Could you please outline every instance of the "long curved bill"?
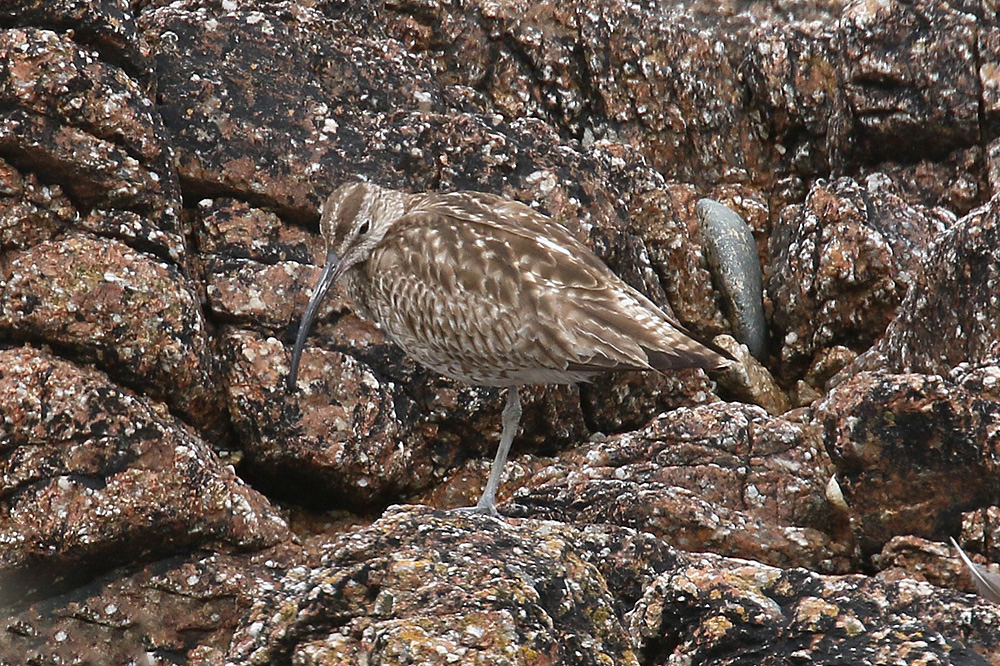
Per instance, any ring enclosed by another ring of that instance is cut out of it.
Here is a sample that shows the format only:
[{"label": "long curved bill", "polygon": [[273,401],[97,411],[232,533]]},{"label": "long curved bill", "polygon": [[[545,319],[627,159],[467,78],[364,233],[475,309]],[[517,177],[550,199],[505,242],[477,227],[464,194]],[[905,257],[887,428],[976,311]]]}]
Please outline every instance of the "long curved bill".
[{"label": "long curved bill", "polygon": [[313,292],[300,324],[294,348],[290,370],[287,383],[287,387],[290,392],[294,392],[296,388],[297,377],[301,354],[313,320],[326,293],[342,272],[338,270],[340,263],[339,257],[332,250],[328,252],[326,262],[319,280]]}]

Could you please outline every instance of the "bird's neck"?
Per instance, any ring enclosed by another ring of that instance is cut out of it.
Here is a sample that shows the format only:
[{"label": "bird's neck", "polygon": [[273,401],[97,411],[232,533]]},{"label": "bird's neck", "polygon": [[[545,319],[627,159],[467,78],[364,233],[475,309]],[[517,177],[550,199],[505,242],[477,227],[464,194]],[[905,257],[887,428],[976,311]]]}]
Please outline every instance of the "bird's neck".
[{"label": "bird's neck", "polygon": [[355,264],[345,271],[340,281],[343,286],[343,294],[352,302],[355,313],[365,319],[375,319],[368,304],[369,300],[369,288],[370,281],[362,274],[363,268],[362,264]]}]

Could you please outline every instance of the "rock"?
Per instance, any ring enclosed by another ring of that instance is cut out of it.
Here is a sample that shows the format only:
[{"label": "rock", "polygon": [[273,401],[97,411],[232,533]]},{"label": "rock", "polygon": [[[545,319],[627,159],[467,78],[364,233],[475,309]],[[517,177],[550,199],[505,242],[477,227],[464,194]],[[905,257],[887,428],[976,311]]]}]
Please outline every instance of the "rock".
[{"label": "rock", "polygon": [[[397,361],[397,376],[375,372],[363,357],[316,349],[306,349],[296,395],[288,395],[284,385],[291,352],[278,340],[238,331],[227,340],[229,409],[244,446],[246,472],[272,492],[312,506],[345,505],[361,513],[381,508],[392,499],[422,492],[471,455],[479,455],[487,463],[496,450],[502,403],[499,390],[467,387],[433,375],[409,362]],[[524,425],[533,434],[517,445],[552,446],[565,439],[579,438],[585,427],[581,416],[571,417],[579,407],[578,393],[562,387],[524,392]],[[480,488],[488,476],[485,471],[468,479],[472,489]],[[385,343],[367,353],[386,355]],[[461,505],[459,498],[471,491],[463,490],[451,495]]]},{"label": "rock", "polygon": [[51,186],[43,184],[34,173],[23,174],[6,161],[0,160],[0,216],[0,248],[3,252],[26,249],[53,237],[61,231],[72,224],[77,215],[77,211],[58,185]]},{"label": "rock", "polygon": [[615,373],[600,377],[592,382],[579,385],[578,389],[583,429],[570,433],[581,439],[592,433],[608,434],[628,431],[643,427],[658,414],[681,407],[690,407],[718,400],[714,384],[702,370],[687,369],[668,373]]},{"label": "rock", "polygon": [[263,549],[290,537],[287,526],[266,499],[245,485],[230,466],[222,464],[209,446],[169,415],[166,410],[114,385],[104,373],[80,367],[28,347],[0,351],[0,449],[4,458],[0,479],[5,511],[0,514],[0,542],[11,545],[0,552],[0,587],[5,605],[59,592],[124,565],[211,544],[220,549]]},{"label": "rock", "polygon": [[956,554],[947,543],[933,541],[910,535],[894,536],[887,541],[880,552],[873,557],[873,563],[879,570],[878,576],[880,580],[896,582],[907,580],[925,581],[942,588],[947,587],[957,588],[969,592],[975,591],[971,584],[967,588],[962,579],[967,577],[967,573],[962,571],[961,562],[956,560]]},{"label": "rock", "polygon": [[149,48],[141,38],[135,23],[135,13],[126,0],[61,0],[57,2],[46,0],[11,0],[0,7],[0,20],[5,27],[24,27],[39,26],[57,30],[72,30],[74,41],[86,45],[95,50],[102,61],[118,63],[130,76],[139,78],[147,87],[150,83]]},{"label": "rock", "polygon": [[1000,517],[1000,507],[991,504],[962,515],[962,527],[959,540],[965,548],[981,553],[990,561],[1000,561]]},{"label": "rock", "polygon": [[290,261],[315,264],[315,260],[324,258],[321,242],[313,236],[296,227],[290,227],[272,212],[252,207],[239,200],[224,198],[220,199],[206,199],[199,202],[198,226],[195,237],[200,254],[228,259],[246,259],[267,265]]},{"label": "rock", "polygon": [[141,564],[128,563],[60,596],[30,603],[21,599],[16,607],[4,607],[0,628],[0,654],[7,663],[44,662],[120,664],[135,663],[168,664],[182,658],[189,664],[219,664],[239,622],[255,600],[275,588],[288,563],[300,557],[295,548],[284,544],[250,553],[201,552],[198,548],[184,555],[174,555]]},{"label": "rock", "polygon": [[200,305],[189,283],[175,266],[158,261],[119,242],[82,235],[70,235],[57,240],[43,242],[24,252],[7,254],[5,270],[0,273],[0,325],[9,337],[49,343],[74,352],[79,358],[91,360],[128,385],[140,386],[149,394],[183,413],[194,425],[217,432],[220,428],[221,393],[215,379],[215,366]]},{"label": "rock", "polygon": [[[202,197],[238,192],[298,220],[312,219],[326,194],[341,181],[363,175],[380,179],[384,185],[426,188],[439,169],[432,161],[428,135],[437,120],[427,115],[440,109],[441,91],[417,59],[395,40],[375,40],[353,33],[343,24],[302,5],[283,3],[265,14],[252,6],[219,12],[192,1],[151,8],[138,19],[153,52],[164,122],[172,129],[178,169],[189,196]],[[423,174],[407,184],[400,174]]]},{"label": "rock", "polygon": [[[277,655],[306,663],[355,663],[364,655],[442,663],[508,658],[510,646],[525,663],[997,662],[996,618],[992,606],[925,582],[971,590],[945,540],[954,535],[976,563],[996,562],[995,405],[999,400],[993,203],[999,181],[995,13],[969,3],[782,0],[667,3],[426,1],[10,0],[0,8],[0,475],[0,580],[12,595],[0,624],[0,663],[211,663]],[[501,524],[421,509],[395,509],[371,526],[370,517],[401,498],[452,507],[475,499],[496,445],[501,393],[445,381],[417,367],[332,293],[311,337],[299,395],[284,392],[289,346],[324,251],[315,230],[320,202],[341,181],[361,177],[409,190],[479,189],[517,198],[564,223],[618,272],[706,340],[728,331],[696,231],[695,201],[706,196],[723,202],[748,220],[767,279],[763,311],[777,358],[742,374],[746,394],[713,383],[701,373],[611,375],[591,385],[529,389],[503,508],[518,515]],[[753,560],[684,553],[673,548],[708,549]],[[760,401],[780,418],[733,399]]]},{"label": "rock", "polygon": [[199,201],[199,217],[195,237],[200,251],[198,258],[202,282],[205,288],[209,308],[214,319],[263,332],[282,332],[296,321],[308,300],[308,295],[317,278],[304,264],[318,262],[321,250],[319,241],[296,227],[288,227],[274,214],[231,199],[208,200]]},{"label": "rock", "polygon": [[762,406],[771,416],[778,416],[788,411],[790,406],[789,401],[767,369],[755,358],[750,353],[746,346],[739,344],[732,336],[722,335],[712,340],[715,344],[728,352],[735,362],[718,375],[717,380],[725,395],[733,400]]},{"label": "rock", "polygon": [[691,331],[708,339],[730,330],[727,320],[722,314],[722,303],[713,287],[711,273],[700,243],[692,243],[688,239],[699,238],[696,208],[698,193],[693,186],[669,183],[665,187],[633,195],[629,218],[643,239],[652,266],[664,286],[672,311]]},{"label": "rock", "polygon": [[[815,408],[815,421],[823,426],[825,444],[838,469],[838,480],[853,517],[853,523],[863,554],[877,553],[892,536],[911,534],[940,541],[959,530],[958,515],[975,507],[991,504],[995,492],[992,480],[997,471],[1000,442],[1000,400],[980,393],[973,382],[953,383],[935,375],[861,373],[839,384]],[[994,365],[989,376],[996,377],[998,370]]]},{"label": "rock", "polygon": [[716,201],[705,198],[698,201],[696,208],[703,241],[714,279],[722,296],[724,310],[729,318],[735,338],[747,346],[754,357],[761,361],[765,357],[767,333],[763,310],[763,285],[756,243],[748,225],[735,211]]},{"label": "rock", "polygon": [[935,208],[956,216],[964,216],[995,194],[997,190],[984,181],[983,174],[988,167],[982,147],[975,145],[967,148],[958,148],[939,160],[923,159],[915,163],[906,161],[889,161],[862,168],[860,173],[866,176],[877,173],[889,177],[899,188],[898,194],[911,205],[919,207]]},{"label": "rock", "polygon": [[732,560],[711,554],[687,555],[650,585],[628,618],[632,633],[639,637],[639,648],[651,664],[710,663],[890,663],[902,659],[905,663],[986,664],[997,660],[994,624],[1000,619],[996,605],[972,602],[968,596],[909,579],[886,581],[860,575],[825,576],[801,569],[779,569],[743,560]]},{"label": "rock", "polygon": [[[521,8],[511,5],[493,17],[505,42],[521,47],[515,54],[526,53],[531,68],[520,75],[499,80],[496,87],[532,86],[523,79],[544,79],[543,90],[532,93],[557,107],[562,119],[575,134],[590,132],[598,138],[617,138],[637,148],[657,170],[697,184],[744,178],[758,184],[762,171],[754,168],[765,160],[758,138],[762,128],[741,102],[737,71],[742,55],[729,47],[728,36],[746,31],[745,17],[736,18],[719,31],[717,17],[701,22],[704,17],[647,3],[640,13],[611,4],[582,1],[569,5],[574,11],[568,12],[566,3],[541,4],[524,20]],[[557,48],[546,47],[547,41],[537,39],[555,26],[561,27]],[[551,78],[534,75],[531,70],[555,74]]]},{"label": "rock", "polygon": [[1000,357],[1000,200],[995,197],[989,203],[964,217],[937,239],[900,309],[900,314],[892,323],[881,340],[842,372],[842,376],[876,368],[898,372],[920,372],[945,374],[961,363],[978,364]]},{"label": "rock", "polygon": [[977,16],[942,2],[890,2],[874,4],[858,2],[847,5],[839,22],[840,43],[843,50],[843,92],[857,122],[851,146],[868,160],[880,157],[898,159],[905,154],[923,156],[948,154],[954,148],[978,142],[980,129],[980,83],[976,68],[960,66],[962,62],[972,62],[977,51]]},{"label": "rock", "polygon": [[[723,654],[746,661],[767,658],[837,664],[859,656],[877,664],[901,657],[930,663],[981,664],[997,656],[992,627],[1000,618],[994,605],[976,603],[968,596],[909,579],[893,581],[858,575],[826,576],[800,569],[781,569],[711,554],[683,554],[640,532],[607,525],[576,526],[537,520],[498,521],[443,514],[423,508],[396,507],[371,526],[334,542],[324,553],[322,566],[294,568],[245,618],[226,657],[228,664],[264,664],[290,660],[305,663],[360,663],[403,658],[431,663],[483,663],[501,659],[521,663],[637,663],[638,654],[654,665],[683,661],[715,663]],[[611,603],[612,598],[629,600],[623,608]]]},{"label": "rock", "polygon": [[292,495],[295,500],[312,504],[347,503],[358,511],[409,489],[411,480],[424,476],[412,468],[431,463],[426,443],[405,439],[395,411],[406,414],[407,396],[393,384],[380,381],[364,363],[342,353],[308,349],[309,363],[303,362],[298,394],[287,397],[283,375],[287,373],[288,353],[278,340],[238,331],[226,341],[228,402],[234,423],[243,443],[247,470],[274,491]]},{"label": "rock", "polygon": [[638,664],[638,659],[614,606],[604,576],[583,557],[574,527],[528,520],[515,525],[477,516],[445,515],[427,510],[402,507],[389,512],[370,528],[345,537],[330,550],[322,568],[293,568],[275,591],[254,608],[234,637],[227,661],[234,664],[267,664],[285,661],[308,663],[375,663],[386,660],[437,663],[517,663]]},{"label": "rock", "polygon": [[[0,120],[0,145],[10,162],[23,172],[43,172],[47,183],[56,184],[72,198],[76,207],[132,211],[135,215],[121,237],[177,261],[182,261],[183,247],[179,222],[179,186],[164,125],[142,86],[117,67],[97,58],[93,52],[81,48],[65,35],[41,29],[16,29],[0,32],[0,56],[5,60],[0,79],[0,100],[8,109]],[[104,228],[95,220],[87,220],[82,224],[118,237],[115,226]]]},{"label": "rock", "polygon": [[847,571],[854,565],[850,542],[837,533],[839,519],[825,499],[825,487],[835,469],[825,452],[819,428],[768,416],[761,408],[747,405],[715,403],[704,406],[676,409],[638,431],[592,442],[567,451],[524,483],[524,487],[513,495],[510,510],[518,515],[577,524],[607,522],[649,532],[684,550],[708,550],[785,566],[803,566],[828,571]]},{"label": "rock", "polygon": [[[835,41],[837,34],[834,21],[796,22],[777,21],[774,25],[756,31],[747,43],[747,57],[743,68],[745,80],[756,105],[762,111],[762,120],[792,172],[802,176],[812,176],[826,173],[841,157],[838,143],[847,121],[837,75],[841,63]],[[804,192],[793,198],[799,200]]]},{"label": "rock", "polygon": [[796,377],[812,362],[817,352],[839,345],[863,352],[880,337],[894,316],[935,233],[941,230],[940,220],[926,211],[904,204],[887,179],[873,176],[863,185],[848,179],[816,184],[802,206],[787,209],[769,241],[773,267],[766,286],[774,306],[774,333],[780,339],[781,379]]}]

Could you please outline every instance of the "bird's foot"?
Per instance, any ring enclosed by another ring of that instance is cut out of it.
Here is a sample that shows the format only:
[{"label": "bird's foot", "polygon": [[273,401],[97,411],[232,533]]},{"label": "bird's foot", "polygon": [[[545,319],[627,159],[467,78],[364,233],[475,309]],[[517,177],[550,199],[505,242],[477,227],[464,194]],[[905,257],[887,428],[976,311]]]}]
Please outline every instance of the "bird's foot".
[{"label": "bird's foot", "polygon": [[449,510],[452,512],[468,515],[484,515],[496,518],[501,518],[494,504],[490,503],[491,504],[478,504],[473,506],[456,508]]}]

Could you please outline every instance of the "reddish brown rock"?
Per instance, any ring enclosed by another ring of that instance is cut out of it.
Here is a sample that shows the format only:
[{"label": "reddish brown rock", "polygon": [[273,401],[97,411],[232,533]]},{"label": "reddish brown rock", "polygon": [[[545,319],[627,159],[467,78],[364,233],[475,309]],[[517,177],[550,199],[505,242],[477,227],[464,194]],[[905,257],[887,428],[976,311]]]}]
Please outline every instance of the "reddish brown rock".
[{"label": "reddish brown rock", "polygon": [[0,551],[0,575],[5,605],[78,584],[119,566],[210,544],[219,550],[260,549],[289,538],[287,526],[267,501],[237,478],[233,469],[221,463],[209,447],[162,408],[112,384],[106,375],[25,347],[0,352],[0,451],[3,455],[0,479],[3,510],[0,514],[0,541],[8,546]]},{"label": "reddish brown rock", "polygon": [[630,211],[630,220],[644,240],[651,265],[661,279],[673,310],[678,318],[707,339],[720,333],[730,331],[723,316],[700,243],[693,243],[689,241],[698,237],[697,216],[695,210],[696,201],[701,196],[695,188],[678,184],[669,184],[666,189],[658,189],[633,195]]},{"label": "reddish brown rock", "polygon": [[716,403],[691,409],[677,409],[638,431],[589,443],[563,453],[555,461],[524,482],[524,487],[513,496],[511,507],[517,514],[579,524],[607,522],[653,533],[674,546],[688,550],[708,550],[785,566],[803,566],[828,571],[847,571],[855,565],[849,539],[845,540],[840,519],[825,498],[825,488],[835,469],[826,454],[818,428],[771,417],[758,407],[734,404]]},{"label": "reddish brown rock", "polygon": [[40,244],[24,252],[10,255],[0,277],[0,323],[7,336],[55,345],[71,350],[78,358],[94,361],[111,374],[172,406],[201,428],[220,428],[221,392],[215,381],[214,363],[200,306],[188,282],[174,266],[162,263],[119,242],[82,235],[73,235]]},{"label": "reddish brown rock", "polygon": [[[87,131],[95,137],[113,141],[149,166],[155,166],[161,178],[173,175],[169,163],[170,150],[165,144],[166,137],[159,117],[142,88],[120,70],[96,58],[94,53],[81,48],[68,36],[45,30],[5,30],[0,37],[0,49],[7,59],[2,101],[36,115],[57,117],[63,122]],[[176,181],[166,181],[176,186]]]},{"label": "reddish brown rock", "polygon": [[[977,585],[982,575],[1000,577],[1000,565],[997,561],[996,545],[1000,520],[1000,508],[992,506],[963,514],[961,533],[944,542],[937,542],[910,535],[894,537],[887,542],[880,553],[872,561],[879,568],[878,579],[891,581],[914,580],[927,581],[937,586],[953,588],[978,597],[984,601],[996,602],[984,595]],[[977,568],[976,572],[971,571],[964,559],[951,542],[952,538]]]},{"label": "reddish brown rock", "polygon": [[385,185],[404,185],[401,173],[412,174],[414,186],[426,187],[437,171],[427,139],[429,129],[441,121],[425,114],[439,108],[440,88],[419,65],[419,60],[394,41],[369,39],[305,6],[284,4],[267,13],[248,8],[222,13],[194,1],[150,9],[139,20],[153,49],[159,88],[159,111],[172,131],[179,172],[188,195],[197,197],[233,193],[279,208],[284,214],[301,219],[313,218],[322,198],[340,181],[358,174],[379,177]]},{"label": "reddish brown rock", "polygon": [[287,226],[274,214],[231,199],[207,200],[199,202],[195,240],[200,253],[197,257],[210,315],[216,322],[241,325],[253,329],[277,333],[283,332],[301,316],[318,275],[314,270],[301,264],[322,264],[322,243],[320,239],[298,228]]},{"label": "reddish brown rock", "polygon": [[1000,460],[1000,400],[980,393],[972,383],[953,384],[939,376],[910,374],[898,375],[862,373],[839,384],[816,408],[815,420],[823,425],[825,444],[838,468],[838,479],[864,554],[877,553],[892,536],[911,534],[941,541],[959,531],[959,513],[995,502],[995,478]]},{"label": "reddish brown rock", "polygon": [[150,73],[148,48],[139,35],[135,23],[135,11],[139,8],[126,0],[9,0],[0,7],[0,19],[4,26],[43,27],[62,32],[72,31],[75,42],[89,46],[99,52],[102,60],[118,63],[129,73],[149,81]]},{"label": "reddish brown rock", "polygon": [[881,369],[899,372],[923,372],[945,374],[960,363],[987,364],[1000,356],[1000,200],[995,198],[986,205],[964,217],[938,238],[900,309],[900,313],[878,344],[857,359],[843,374],[855,373],[861,370]]},{"label": "reddish brown rock", "polygon": [[[229,409],[244,446],[247,472],[273,492],[315,506],[341,505],[364,513],[426,489],[469,457],[481,456],[486,463],[496,450],[502,402],[499,390],[467,387],[423,371],[383,343],[353,354],[310,348],[304,352],[297,392],[289,395],[286,384],[290,351],[277,340],[239,331],[228,338],[227,379]],[[524,397],[524,422],[527,435],[516,446],[551,447],[583,435],[576,392],[555,388],[527,392]],[[473,489],[486,481],[486,471],[468,479]],[[378,372],[365,359],[371,353],[379,364]],[[449,496],[461,504],[464,491]]]},{"label": "reddish brown rock", "polygon": [[621,124],[620,135],[635,146],[657,170],[697,184],[737,180],[769,185],[769,169],[760,167],[769,162],[761,148],[761,127],[744,103],[737,70],[745,53],[729,46],[732,27],[708,29],[685,14],[647,5],[647,12],[637,13],[624,6],[609,5],[581,12],[583,17],[598,16],[596,21],[586,23],[582,30],[583,43],[596,50],[586,55],[602,112],[613,124]]},{"label": "reddish brown rock", "polygon": [[420,442],[404,441],[395,411],[409,402],[404,393],[390,383],[379,380],[366,365],[342,353],[307,349],[296,395],[288,396],[286,386],[288,355],[284,346],[273,338],[264,339],[249,333],[234,333],[226,342],[229,410],[242,441],[249,471],[277,492],[314,504],[345,503],[361,511],[373,502],[399,496],[420,473],[414,473],[414,466],[430,464],[430,454]]},{"label": "reddish brown rock", "polygon": [[306,298],[315,284],[314,272],[301,270],[301,266],[292,263],[264,264],[247,260],[230,260],[210,258],[204,264],[208,306],[216,322],[263,328],[272,331],[281,331],[298,318],[304,310]]},{"label": "reddish brown rock", "polygon": [[296,227],[288,226],[275,214],[233,199],[206,199],[199,202],[196,235],[197,248],[202,255],[216,255],[231,259],[247,259],[269,265],[286,261],[297,261],[301,263],[320,263],[325,257],[320,239]]},{"label": "reddish brown rock", "polygon": [[8,663],[68,663],[115,664],[140,663],[165,664],[181,662],[195,666],[219,664],[237,626],[254,601],[276,587],[287,566],[297,556],[296,547],[279,546],[251,553],[193,553],[121,568],[58,597],[29,603],[21,599],[14,608],[5,608],[0,625],[0,658]]},{"label": "reddish brown rock", "polygon": [[974,146],[967,148],[960,148],[937,160],[923,159],[915,163],[889,161],[870,167],[862,167],[861,174],[877,173],[886,175],[898,186],[900,195],[911,205],[937,208],[957,216],[964,216],[996,194],[996,189],[991,189],[988,179],[986,160],[982,146]]},{"label": "reddish brown rock", "polygon": [[840,63],[834,42],[835,30],[831,22],[800,22],[781,22],[755,32],[747,45],[747,58],[743,66],[743,74],[753,97],[754,105],[762,111],[762,118],[775,142],[779,159],[786,161],[792,171],[802,177],[828,173],[832,161],[840,157],[835,140],[844,120],[842,99],[838,86],[837,71]]},{"label": "reddish brown rock", "polygon": [[856,124],[852,131],[851,148],[862,162],[882,158],[897,159],[904,155],[939,156],[980,141],[980,84],[977,69],[969,64],[976,61],[978,17],[960,5],[934,1],[904,2],[892,0],[878,3],[857,2],[847,5],[839,22],[839,44],[843,51],[842,77],[844,94]]},{"label": "reddish brown rock", "polygon": [[610,374],[579,386],[580,399],[584,417],[590,432],[610,434],[632,430],[643,427],[659,414],[681,407],[689,407],[717,400],[715,385],[704,372],[696,369],[662,373],[626,373]]},{"label": "reddish brown rock", "polygon": [[879,570],[878,576],[880,580],[896,582],[907,580],[925,581],[939,587],[950,587],[974,594],[975,590],[961,560],[949,543],[937,542],[910,535],[894,537],[886,542],[880,553],[873,557],[873,562]]},{"label": "reddish brown rock", "polygon": [[[56,24],[79,21],[76,36],[28,27],[0,32],[0,98],[6,109],[0,124],[0,144],[5,152],[3,197],[0,207],[4,212],[2,247],[27,248],[68,227],[77,227],[120,240],[136,248],[179,263],[184,262],[185,250],[180,228],[180,192],[165,129],[144,86],[122,68],[100,58],[96,52],[80,45],[84,41],[115,55],[114,63],[132,57],[119,51],[123,34],[135,35],[130,15],[125,21],[120,7],[102,6],[112,14],[101,16],[102,5],[66,2],[48,8],[47,22]],[[45,13],[29,2],[19,2],[23,19]]]},{"label": "reddish brown rock", "polygon": [[781,342],[782,380],[800,376],[818,352],[839,345],[862,352],[878,339],[894,316],[935,233],[941,229],[941,219],[925,210],[905,204],[885,177],[870,176],[864,185],[848,179],[816,184],[803,205],[787,208],[769,241],[773,265],[766,287],[774,307],[774,334]]},{"label": "reddish brown rock", "polygon": [[[984,555],[989,562],[1000,562],[1000,506],[991,505],[985,507],[981,507],[962,516],[962,530],[958,540],[967,550]],[[971,586],[966,590],[971,591]]]},{"label": "reddish brown rock", "polygon": [[15,249],[25,249],[55,236],[73,223],[78,214],[72,203],[64,194],[60,186],[43,184],[34,173],[23,174],[6,161],[0,160],[0,233],[0,253]]},{"label": "reddish brown rock", "polygon": [[747,22],[740,16],[720,30],[714,20],[716,30],[704,30],[699,17],[651,3],[635,8],[582,1],[567,3],[475,3],[463,8],[445,3],[396,2],[391,5],[401,16],[389,22],[390,33],[420,51],[430,53],[443,81],[485,91],[491,107],[509,119],[528,116],[543,119],[579,140],[617,137],[634,146],[657,169],[698,183],[735,177],[753,177],[762,158],[758,127],[743,105],[737,70],[742,55],[726,42],[735,25],[745,28]]},{"label": "reddish brown rock", "polygon": [[[0,498],[0,523],[37,545],[1,549],[13,562],[52,556],[60,571],[103,572],[104,579],[4,612],[0,662],[222,663],[236,619],[260,602],[232,649],[351,664],[366,651],[389,658],[503,655],[502,644],[542,646],[535,659],[627,661],[628,648],[645,663],[886,662],[982,663],[957,638],[996,662],[996,621],[988,607],[912,580],[932,572],[937,546],[900,532],[924,530],[907,503],[926,507],[938,539],[962,531],[970,553],[992,553],[990,462],[968,456],[960,442],[991,443],[997,389],[991,209],[943,241],[910,298],[900,301],[922,248],[953,220],[934,205],[964,216],[1000,179],[995,145],[997,30],[992,10],[938,2],[638,3],[335,2],[15,0],[0,7],[0,273],[5,283],[32,284],[15,310],[2,301],[0,341],[52,343],[63,380],[94,360],[136,395],[103,378],[90,404],[132,400],[135,434],[78,416],[79,380],[20,408],[39,425],[35,443],[14,446],[0,433],[9,479],[24,483]],[[827,379],[875,341],[898,310],[888,336],[865,360],[872,370],[910,366],[949,377],[914,380],[882,375],[816,405],[847,502],[825,485],[832,470],[807,408],[775,420],[750,407],[717,405],[704,376],[629,375],[574,389],[531,389],[505,493],[523,485],[526,508],[592,524],[486,523],[504,549],[448,518],[418,512],[363,528],[342,515],[298,526],[309,546],[301,553],[266,520],[247,528],[227,513],[226,497],[260,517],[274,515],[181,422],[196,425],[214,443],[243,447],[240,472],[275,496],[369,512],[413,494],[447,505],[469,502],[495,448],[501,395],[444,381],[416,368],[334,293],[322,310],[295,398],[285,392],[287,325],[296,325],[323,250],[311,231],[324,193],[357,174],[410,190],[474,188],[518,198],[566,223],[623,276],[704,335],[726,329],[692,229],[690,202],[705,194],[725,200],[752,222],[764,266],[780,265],[773,236],[805,258],[766,299],[789,357],[778,368],[804,405],[822,397]],[[691,545],[824,570],[885,565],[881,578],[839,578],[677,554],[661,538],[669,533]],[[774,228],[785,206],[836,189],[813,180],[847,173],[856,180],[807,234]],[[129,276],[110,257],[133,258],[149,299],[126,293],[108,309],[69,310],[65,298],[31,301],[54,286],[79,299],[100,296]],[[274,616],[264,593],[288,567],[317,565],[322,552],[331,568],[312,574],[296,568],[278,595],[316,625]],[[476,643],[447,610],[445,589],[492,621]],[[324,576],[364,596],[296,597]],[[512,592],[498,602],[453,586],[460,555],[475,589]],[[934,486],[954,507],[907,485],[899,469]],[[643,426],[655,413],[681,405],[702,405],[663,417],[639,433],[599,436]],[[882,553],[883,563],[854,556],[850,518],[871,555]],[[73,274],[59,273],[55,248],[75,248]],[[153,521],[140,530],[114,512],[122,505]],[[908,457],[929,439],[955,455]],[[342,529],[358,532],[355,550],[332,541]],[[907,458],[885,470],[872,449]],[[194,458],[178,458],[172,442],[190,443]],[[153,331],[162,311],[178,314],[164,330]],[[661,537],[605,524],[610,520],[643,527]],[[784,343],[789,331],[809,340],[794,349]],[[284,626],[289,642],[268,642]],[[39,355],[13,346],[1,354]]]},{"label": "reddish brown rock", "polygon": [[[66,36],[46,30],[18,29],[0,32],[0,56],[5,64],[0,75],[0,100],[8,109],[0,120],[0,145],[9,161],[24,173],[35,172],[41,174],[45,182],[58,184],[81,208],[129,210],[137,214],[123,239],[132,239],[180,262],[183,252],[178,220],[180,194],[164,127],[144,89],[118,67],[97,59],[95,53],[83,49]],[[118,236],[113,227],[106,230]]]}]

